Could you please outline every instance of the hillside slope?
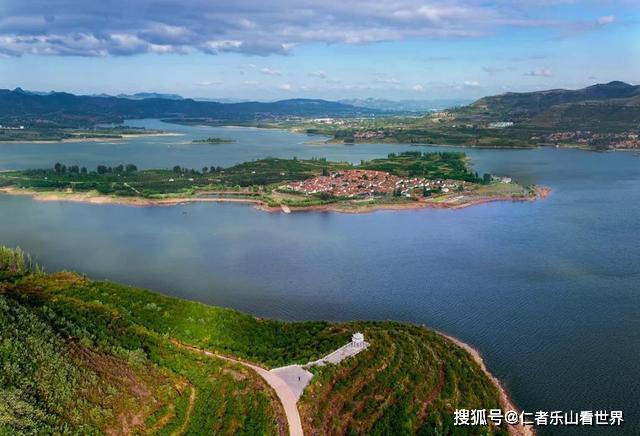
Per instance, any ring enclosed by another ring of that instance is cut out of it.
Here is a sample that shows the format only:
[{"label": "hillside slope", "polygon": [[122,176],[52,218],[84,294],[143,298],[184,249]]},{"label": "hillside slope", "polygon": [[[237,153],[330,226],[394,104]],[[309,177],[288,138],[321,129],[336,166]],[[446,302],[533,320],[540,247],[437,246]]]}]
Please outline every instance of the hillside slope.
[{"label": "hillside slope", "polygon": [[467,107],[457,110],[459,114],[480,117],[487,121],[513,121],[525,126],[542,128],[580,129],[603,130],[608,131],[632,128],[637,128],[640,123],[640,85],[631,85],[617,80],[604,84],[599,84],[576,90],[555,89],[551,90],[521,93],[508,93],[481,98]]},{"label": "hillside slope", "polygon": [[[328,434],[409,434],[451,431],[454,408],[498,408],[498,391],[474,361],[458,347],[433,332],[410,325],[386,322],[331,324],[323,322],[289,323],[260,319],[228,309],[212,307],[107,282],[95,282],[73,273],[42,274],[25,262],[22,254],[0,247],[0,367],[0,434],[43,433],[98,434],[102,433],[191,434],[287,434],[282,408],[273,391],[252,371],[236,363],[208,357],[176,344],[214,351],[269,367],[315,359],[345,343],[354,330],[362,330],[373,345],[363,356],[320,369],[299,406],[306,429]],[[504,433],[502,428],[465,427],[465,434]]]}]

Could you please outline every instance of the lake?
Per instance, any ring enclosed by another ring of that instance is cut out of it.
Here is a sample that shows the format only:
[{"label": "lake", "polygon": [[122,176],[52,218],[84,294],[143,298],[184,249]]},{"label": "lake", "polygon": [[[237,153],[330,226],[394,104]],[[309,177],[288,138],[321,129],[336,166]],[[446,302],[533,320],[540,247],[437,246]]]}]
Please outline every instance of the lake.
[{"label": "lake", "polygon": [[[466,150],[476,170],[514,177],[519,182],[546,185],[554,190],[549,198],[539,202],[485,204],[462,210],[423,210],[352,215],[332,213],[267,213],[239,204],[198,204],[151,208],[34,201],[26,197],[0,196],[0,243],[27,249],[47,270],[72,269],[92,276],[148,288],[172,295],[234,308],[262,316],[292,320],[396,319],[427,325],[461,338],[481,351],[491,371],[503,381],[518,405],[528,411],[623,409],[627,423],[622,429],[626,434],[640,434],[640,155],[636,153],[597,153],[566,149],[543,148],[532,150]],[[135,163],[139,168],[226,165],[263,157],[323,157],[354,162],[406,150],[445,150],[449,148],[387,144],[330,145],[310,143],[321,138],[274,130],[174,126],[151,120],[127,123],[176,131],[185,136],[140,138],[112,143],[0,144],[0,169],[52,166],[56,162],[84,165]],[[191,140],[213,136],[237,140],[232,144],[191,144]],[[583,435],[584,427],[572,431]]]}]

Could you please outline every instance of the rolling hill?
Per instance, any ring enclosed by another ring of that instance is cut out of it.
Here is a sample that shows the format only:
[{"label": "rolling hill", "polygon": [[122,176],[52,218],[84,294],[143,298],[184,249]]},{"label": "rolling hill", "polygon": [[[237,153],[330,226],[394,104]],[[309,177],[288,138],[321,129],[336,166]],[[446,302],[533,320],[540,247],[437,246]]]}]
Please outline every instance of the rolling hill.
[{"label": "rolling hill", "polygon": [[80,96],[63,92],[55,92],[43,95],[25,91],[17,87],[15,90],[0,90],[0,122],[7,124],[13,123],[26,124],[32,127],[38,126],[73,127],[89,127],[98,123],[120,122],[129,118],[145,118],[204,119],[210,122],[245,122],[292,117],[347,117],[361,115],[379,114],[383,111],[352,106],[347,104],[317,99],[292,99],[273,102],[254,102],[224,103],[186,99],[150,98],[137,99],[103,96]]},{"label": "rolling hill", "polygon": [[315,375],[298,407],[308,434],[451,434],[458,429],[469,435],[507,434],[506,426],[474,426],[453,428],[454,409],[499,408],[499,391],[469,354],[439,334],[417,326],[392,322],[367,322],[333,323],[314,321],[292,323],[258,318],[232,310],[168,297],[140,289],[90,279],[71,272],[43,274],[22,252],[0,247],[0,434],[218,434],[283,436],[289,433],[280,400],[258,374],[235,361],[200,352],[207,350],[267,368],[312,361],[343,345],[354,331],[362,331],[372,344],[370,350],[340,364],[314,369]]},{"label": "rolling hill", "polygon": [[604,84],[598,84],[576,90],[555,89],[551,90],[521,93],[507,93],[482,98],[456,112],[461,115],[480,118],[486,121],[510,121],[534,128],[573,129],[582,129],[602,131],[611,131],[637,128],[640,123],[640,85],[632,85],[619,81],[614,81]]}]

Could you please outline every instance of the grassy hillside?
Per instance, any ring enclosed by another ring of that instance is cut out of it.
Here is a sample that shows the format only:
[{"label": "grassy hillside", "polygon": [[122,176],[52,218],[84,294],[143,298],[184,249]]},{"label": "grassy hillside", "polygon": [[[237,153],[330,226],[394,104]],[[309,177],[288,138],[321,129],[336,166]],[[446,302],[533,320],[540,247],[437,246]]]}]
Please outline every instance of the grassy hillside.
[{"label": "grassy hillside", "polygon": [[609,105],[618,103],[623,105],[636,97],[640,96],[640,86],[635,86],[619,81],[613,81],[606,84],[598,84],[576,90],[556,89],[540,91],[519,93],[511,92],[493,96],[484,97],[463,109],[484,110],[494,115],[498,119],[525,119],[542,113],[555,106],[562,105],[570,105],[588,102],[595,104],[599,102]]},{"label": "grassy hillside", "polygon": [[[0,247],[0,374],[0,434],[65,432],[70,434],[131,433],[170,434],[286,434],[287,430],[282,408],[272,390],[253,372],[240,365],[196,353],[179,344],[209,349],[268,367],[316,359],[346,342],[353,330],[363,330],[373,346],[355,359],[317,370],[317,375],[299,407],[307,429],[329,434],[365,433],[380,434],[413,434],[426,431],[449,432],[455,407],[497,407],[498,392],[479,368],[462,350],[427,329],[390,322],[331,324],[324,322],[289,323],[260,319],[228,309],[212,307],[107,282],[92,281],[74,273],[41,274],[21,253]],[[490,428],[469,428],[470,435],[502,431]]]},{"label": "grassy hillside", "polygon": [[371,345],[367,350],[340,364],[313,368],[316,376],[306,390],[299,405],[307,434],[347,434],[380,435],[422,434],[445,435],[449,434],[508,433],[500,429],[486,429],[453,427],[453,411],[455,407],[471,409],[488,407],[499,408],[498,395],[494,387],[467,353],[434,332],[415,326],[397,323],[360,323],[351,324],[353,328],[362,331]]}]

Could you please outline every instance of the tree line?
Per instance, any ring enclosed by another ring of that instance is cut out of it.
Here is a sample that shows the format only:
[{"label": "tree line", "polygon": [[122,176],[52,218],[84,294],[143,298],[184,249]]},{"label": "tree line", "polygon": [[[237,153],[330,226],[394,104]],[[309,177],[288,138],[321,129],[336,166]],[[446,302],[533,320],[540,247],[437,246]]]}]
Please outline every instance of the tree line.
[{"label": "tree line", "polygon": [[[137,166],[133,164],[127,164],[125,165],[121,164],[114,167],[103,165],[98,165],[95,171],[91,171],[92,174],[128,173],[138,172]],[[58,174],[88,174],[89,172],[86,167],[80,167],[77,165],[65,165],[58,162],[53,167],[54,172]]]}]

